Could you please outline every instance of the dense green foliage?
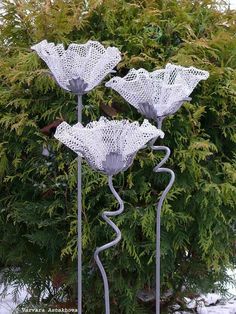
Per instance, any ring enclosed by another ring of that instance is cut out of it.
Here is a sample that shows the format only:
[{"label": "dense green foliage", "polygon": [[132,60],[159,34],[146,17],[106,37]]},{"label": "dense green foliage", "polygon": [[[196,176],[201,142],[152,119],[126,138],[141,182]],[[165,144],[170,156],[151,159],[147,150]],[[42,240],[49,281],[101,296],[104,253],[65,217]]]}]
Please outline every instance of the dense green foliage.
[{"label": "dense green foliage", "polygon": [[[39,302],[43,290],[48,289],[50,293],[46,303],[60,301],[63,295],[67,296],[70,302],[75,304],[76,257],[76,155],[52,138],[53,128],[46,134],[41,130],[58,119],[64,119],[70,123],[76,122],[76,98],[59,88],[50,77],[46,65],[29,49],[31,45],[43,39],[68,44],[72,42],[83,43],[90,39],[97,40],[104,44],[118,47],[123,52],[123,58],[117,69],[119,75],[124,76],[131,67],[151,70],[162,67],[168,62],[188,66],[192,65],[210,71],[210,78],[200,84],[194,93],[191,103],[186,103],[176,115],[167,119],[164,124],[165,140],[158,141],[172,148],[172,156],[167,165],[176,172],[176,182],[165,203],[162,215],[162,292],[173,289],[173,296],[166,302],[180,301],[184,295],[221,288],[226,278],[226,268],[233,264],[235,236],[236,180],[236,63],[235,12],[227,10],[219,11],[216,2],[212,0],[193,1],[183,0],[105,0],[101,1],[59,0],[34,0],[10,1],[4,0],[0,31],[0,211],[0,266],[5,269],[4,281],[15,283],[16,287],[26,283],[31,287],[33,297],[31,302]],[[146,150],[139,153],[132,167],[124,174],[117,175],[114,182],[125,202],[125,213],[114,219],[123,232],[123,239],[119,245],[102,256],[111,284],[112,313],[152,313],[152,304],[145,304],[136,298],[138,290],[148,291],[154,287],[155,253],[155,205],[161,192],[168,182],[168,176],[153,173],[152,168],[162,158],[160,154]],[[118,206],[108,189],[106,177],[94,172],[84,162],[83,167],[83,243],[84,313],[103,313],[103,289],[101,279],[92,257],[96,246],[103,244],[112,237],[112,232],[100,218],[100,212]],[[84,97],[84,124],[112,111],[114,117],[142,121],[142,117],[116,93],[105,88],[103,84]],[[43,147],[51,151],[49,156],[42,155]],[[52,280],[54,288],[48,285]]]}]

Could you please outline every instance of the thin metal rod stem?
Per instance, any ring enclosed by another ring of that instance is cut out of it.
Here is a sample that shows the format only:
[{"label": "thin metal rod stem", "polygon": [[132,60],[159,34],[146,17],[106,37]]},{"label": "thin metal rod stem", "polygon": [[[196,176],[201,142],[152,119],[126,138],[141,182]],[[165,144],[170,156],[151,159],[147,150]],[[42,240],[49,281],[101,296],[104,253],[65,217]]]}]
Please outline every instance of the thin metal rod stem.
[{"label": "thin metal rod stem", "polygon": [[162,123],[164,119],[164,117],[158,117],[157,121],[157,125],[158,129],[160,129],[161,131],[162,127]]},{"label": "thin metal rod stem", "polygon": [[159,173],[166,173],[170,174],[171,178],[168,184],[163,192],[157,205],[156,229],[156,314],[160,314],[160,255],[161,257],[160,251],[160,247],[161,219],[161,211],[163,203],[165,199],[175,180],[175,173],[170,169],[166,168],[162,168],[162,165],[167,161],[169,157],[171,152],[169,148],[165,146],[151,146],[151,148],[155,151],[165,151],[165,156],[161,161],[153,170],[154,172]]},{"label": "thin metal rod stem", "polygon": [[112,241],[100,247],[96,248],[96,250],[94,254],[94,258],[98,266],[102,276],[104,286],[105,306],[105,312],[106,314],[110,314],[110,309],[109,290],[109,286],[107,276],[104,268],[101,262],[99,257],[99,253],[116,245],[121,239],[121,232],[119,229],[108,217],[116,216],[120,214],[124,211],[124,204],[122,200],[118,194],[115,190],[112,181],[112,176],[109,176],[108,179],[109,188],[118,202],[120,206],[118,210],[117,211],[109,212],[111,211],[106,211],[102,214],[102,218],[112,227],[116,234],[116,238]]},{"label": "thin metal rod stem", "polygon": [[[77,196],[78,216],[78,222],[77,220],[78,228],[78,237],[77,241],[78,241],[77,245],[78,253],[78,314],[82,314],[82,173],[81,158],[82,157],[78,156],[78,171],[77,192]],[[82,122],[82,96],[78,94],[78,104],[77,108],[78,122]]]}]

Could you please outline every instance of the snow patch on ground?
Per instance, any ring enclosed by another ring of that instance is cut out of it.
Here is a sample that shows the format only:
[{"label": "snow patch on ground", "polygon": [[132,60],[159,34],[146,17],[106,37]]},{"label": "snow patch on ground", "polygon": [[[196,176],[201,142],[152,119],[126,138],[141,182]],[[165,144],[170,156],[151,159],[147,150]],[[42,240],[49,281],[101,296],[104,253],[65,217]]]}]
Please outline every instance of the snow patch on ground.
[{"label": "snow patch on ground", "polygon": [[[13,300],[13,292],[14,288],[13,287],[9,287],[6,295],[4,298],[0,297],[0,314],[12,314],[17,305],[22,303],[28,295],[26,288],[21,290],[21,292],[16,304]],[[3,290],[3,286],[1,284],[0,286],[0,294],[1,294]]]},{"label": "snow patch on ground", "polygon": [[228,269],[228,275],[232,278],[232,282],[227,284],[226,288],[228,292],[229,297],[227,299],[216,293],[209,293],[205,295],[201,295],[197,299],[193,299],[185,298],[186,303],[188,309],[192,310],[191,312],[182,311],[175,311],[174,314],[188,314],[193,313],[192,311],[196,309],[196,313],[201,314],[236,314],[236,269],[233,271]]},{"label": "snow patch on ground", "polygon": [[[228,273],[234,281],[234,284],[230,284],[227,286],[228,292],[231,296],[228,300],[224,300],[219,294],[214,293],[210,293],[206,295],[202,295],[195,300],[193,300],[186,298],[186,300],[189,309],[192,309],[191,312],[182,312],[178,311],[178,305],[176,305],[174,314],[188,314],[192,313],[193,309],[197,309],[197,314],[236,314],[236,270]],[[12,314],[17,305],[22,303],[29,295],[26,288],[22,289],[22,290],[16,303],[13,302],[13,292],[14,288],[9,286],[6,297],[0,297],[0,314]],[[0,294],[1,294],[4,286],[0,285]]]}]

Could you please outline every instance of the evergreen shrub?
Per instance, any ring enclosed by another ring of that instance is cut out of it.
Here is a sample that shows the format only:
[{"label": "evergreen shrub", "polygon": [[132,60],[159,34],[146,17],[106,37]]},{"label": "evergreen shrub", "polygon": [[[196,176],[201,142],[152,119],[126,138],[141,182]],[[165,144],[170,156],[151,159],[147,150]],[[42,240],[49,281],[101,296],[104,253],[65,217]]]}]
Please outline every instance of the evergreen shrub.
[{"label": "evergreen shrub", "polygon": [[[167,165],[176,172],[176,181],[165,202],[162,214],[161,254],[162,292],[172,291],[171,297],[165,299],[166,303],[178,302],[182,304],[183,296],[190,296],[202,292],[222,289],[224,282],[228,280],[226,270],[233,265],[235,249],[236,167],[236,64],[236,11],[230,11],[225,3],[213,0],[190,1],[186,0],[92,0],[88,1],[76,0],[2,0],[0,34],[0,230],[0,263],[5,283],[14,283],[16,290],[24,284],[28,285],[32,294],[31,303],[62,304],[64,295],[70,305],[76,304],[76,229],[77,223],[76,190],[76,155],[53,138],[56,125],[63,119],[72,124],[76,122],[76,97],[60,89],[50,77],[47,67],[29,47],[43,39],[67,45],[72,42],[83,43],[90,39],[99,41],[106,46],[116,46],[123,52],[123,58],[117,69],[117,75],[124,76],[130,68],[144,68],[150,71],[164,67],[168,62],[201,68],[210,72],[209,79],[201,83],[193,94],[191,103],[185,103],[175,116],[168,117],[164,124],[165,139],[158,142],[171,148],[172,154]],[[154,302],[145,303],[136,296],[140,291],[149,293],[155,286],[155,205],[169,179],[167,174],[153,174],[153,168],[162,157],[161,153],[154,153],[147,149],[138,153],[132,168],[115,178],[114,183],[125,202],[125,213],[114,219],[122,231],[123,238],[119,245],[103,254],[102,259],[107,270],[111,288],[111,312],[115,314],[153,313]],[[113,238],[112,230],[100,218],[101,211],[117,207],[117,203],[108,190],[106,177],[91,170],[87,164],[83,162],[83,273],[84,313],[103,313],[103,288],[101,278],[93,259],[94,249]],[[103,115],[118,119],[125,118],[142,121],[142,117],[115,92],[105,88],[104,83],[84,97],[84,124]],[[46,289],[49,295],[43,299],[42,293]]]}]

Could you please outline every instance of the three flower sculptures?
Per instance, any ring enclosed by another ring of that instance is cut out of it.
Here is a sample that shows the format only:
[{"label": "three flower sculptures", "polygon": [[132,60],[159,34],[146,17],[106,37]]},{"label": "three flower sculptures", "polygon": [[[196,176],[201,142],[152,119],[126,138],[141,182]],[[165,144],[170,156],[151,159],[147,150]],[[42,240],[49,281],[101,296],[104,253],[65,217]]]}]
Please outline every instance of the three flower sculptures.
[{"label": "three flower sculptures", "polygon": [[122,213],[124,209],[124,203],[113,187],[112,177],[117,174],[127,169],[131,166],[136,154],[139,150],[149,146],[155,151],[165,151],[165,156],[159,164],[154,168],[155,173],[165,172],[171,175],[169,183],[163,192],[157,205],[156,230],[156,313],[160,314],[160,218],[163,202],[175,179],[175,175],[172,170],[162,167],[170,155],[170,149],[165,146],[153,146],[158,137],[163,138],[164,134],[161,129],[163,119],[177,111],[185,101],[191,100],[189,96],[199,82],[208,78],[209,73],[193,67],[186,68],[168,63],[164,69],[149,72],[144,69],[131,69],[125,77],[114,77],[104,85],[115,90],[128,102],[147,118],[157,123],[157,128],[145,119],[141,125],[137,122],[130,122],[126,120],[109,120],[102,116],[98,121],[91,122],[85,127],[81,124],[82,116],[82,96],[100,84],[104,77],[111,72],[121,59],[121,54],[117,48],[112,47],[104,48],[99,42],[89,41],[85,44],[72,44],[66,49],[61,45],[55,45],[44,40],[32,47],[47,64],[53,77],[61,88],[78,95],[78,123],[72,126],[63,121],[57,128],[55,137],[78,155],[78,313],[82,314],[82,269],[81,224],[82,220],[81,213],[81,157],[83,157],[92,168],[108,176],[108,186],[119,204],[119,209],[115,211],[106,211],[102,213],[102,217],[116,233],[116,238],[110,242],[96,249],[94,257],[102,276],[104,287],[105,313],[110,314],[109,289],[107,275],[99,257],[99,253],[117,244],[121,239],[121,231],[109,217],[113,217]]}]

